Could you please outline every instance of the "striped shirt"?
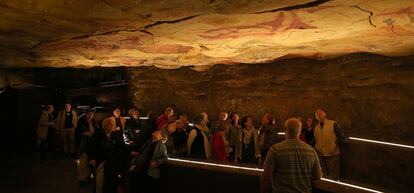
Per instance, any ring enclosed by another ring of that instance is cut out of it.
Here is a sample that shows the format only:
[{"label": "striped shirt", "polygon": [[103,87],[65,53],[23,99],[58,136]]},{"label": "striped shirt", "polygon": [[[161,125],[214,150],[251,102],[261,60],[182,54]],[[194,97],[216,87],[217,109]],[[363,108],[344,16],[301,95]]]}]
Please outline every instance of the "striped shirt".
[{"label": "striped shirt", "polygon": [[298,139],[288,139],[272,146],[269,151],[265,163],[265,168],[269,168],[272,175],[272,185],[273,193],[308,192],[312,192],[312,180],[320,178],[321,172],[320,174],[321,169],[318,157],[314,149],[310,146]]}]

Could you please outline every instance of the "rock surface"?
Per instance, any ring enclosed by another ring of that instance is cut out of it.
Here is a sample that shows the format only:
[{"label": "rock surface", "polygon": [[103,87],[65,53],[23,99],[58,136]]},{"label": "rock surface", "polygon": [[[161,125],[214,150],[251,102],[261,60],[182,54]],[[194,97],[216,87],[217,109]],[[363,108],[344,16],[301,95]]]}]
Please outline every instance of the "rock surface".
[{"label": "rock surface", "polygon": [[414,66],[412,62],[414,57],[404,57],[394,58],[362,54],[358,54],[331,60],[321,61],[310,59],[293,59],[277,61],[271,64],[219,65],[209,71],[197,72],[188,68],[183,68],[175,70],[163,70],[152,67],[145,67],[128,69],[130,93],[134,103],[145,110],[160,110],[172,104],[178,113],[183,112],[188,113],[191,117],[203,111],[207,112],[212,119],[216,119],[218,111],[235,111],[243,115],[250,114],[259,120],[264,113],[271,112],[277,117],[278,124],[292,116],[312,116],[315,109],[320,108],[326,109],[328,116],[338,121],[347,136],[360,137],[413,145],[414,127],[412,116],[414,112]]},{"label": "rock surface", "polygon": [[282,58],[301,57],[323,59],[354,53],[365,52],[391,56],[402,56],[414,54],[414,2],[410,0],[365,1],[357,0],[281,0],[277,1],[269,0],[191,0],[91,0],[85,1],[63,0],[5,0],[0,2],[0,67],[81,67],[104,66],[153,66],[169,69],[190,66],[199,71],[207,70],[216,64],[259,63],[271,62]]}]

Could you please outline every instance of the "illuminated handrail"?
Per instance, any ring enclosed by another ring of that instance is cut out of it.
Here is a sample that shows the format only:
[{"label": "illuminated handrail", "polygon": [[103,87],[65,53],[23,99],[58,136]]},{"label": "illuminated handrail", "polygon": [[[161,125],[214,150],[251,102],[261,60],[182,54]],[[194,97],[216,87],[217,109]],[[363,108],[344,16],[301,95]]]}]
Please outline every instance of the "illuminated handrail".
[{"label": "illuminated handrail", "polygon": [[399,147],[405,148],[414,149],[414,146],[407,145],[394,143],[387,142],[374,140],[360,138],[354,137],[349,137],[350,140],[360,141],[370,143],[380,144],[385,145]]},{"label": "illuminated handrail", "polygon": [[[394,143],[381,141],[375,140],[366,139],[362,138],[354,137],[350,137],[348,138],[349,140],[360,141],[370,143],[385,145],[397,147],[412,149],[414,149],[414,146],[401,144]],[[280,132],[277,134],[281,135],[285,135],[285,133],[284,132]]]},{"label": "illuminated handrail", "polygon": [[[167,159],[173,161],[178,162],[192,164],[196,164],[206,166],[211,166],[224,168],[233,169],[243,170],[248,171],[263,172],[263,169],[257,168],[253,168],[238,166],[222,164],[205,162],[197,161],[182,159],[173,158],[169,158]],[[360,190],[369,191],[367,192],[381,193],[380,191],[367,188],[355,185],[337,181],[332,180],[324,178],[321,178],[321,180],[339,185],[345,186],[351,188],[355,188]]]}]

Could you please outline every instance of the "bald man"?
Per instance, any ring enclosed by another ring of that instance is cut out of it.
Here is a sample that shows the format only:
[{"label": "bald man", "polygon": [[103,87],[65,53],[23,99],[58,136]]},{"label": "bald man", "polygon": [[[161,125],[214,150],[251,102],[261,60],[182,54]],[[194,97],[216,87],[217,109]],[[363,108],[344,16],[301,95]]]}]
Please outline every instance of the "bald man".
[{"label": "bald man", "polygon": [[[285,132],[286,138],[284,141],[274,145],[269,150],[264,166],[264,170],[261,177],[261,193],[266,193],[271,192],[276,193],[305,192],[309,193],[312,192],[312,182],[321,178],[322,174],[318,157],[314,149],[309,145],[303,142],[299,138],[301,127],[301,122],[295,118],[290,118],[285,123]],[[269,190],[271,186],[272,191]]]},{"label": "bald man", "polygon": [[316,140],[315,148],[318,153],[324,175],[328,178],[335,180],[339,180],[340,166],[340,153],[341,155],[340,147],[344,147],[346,145],[347,141],[340,127],[336,121],[330,120],[326,118],[326,113],[321,109],[317,109],[315,112],[316,119],[320,122],[316,126],[314,130],[315,142]]}]

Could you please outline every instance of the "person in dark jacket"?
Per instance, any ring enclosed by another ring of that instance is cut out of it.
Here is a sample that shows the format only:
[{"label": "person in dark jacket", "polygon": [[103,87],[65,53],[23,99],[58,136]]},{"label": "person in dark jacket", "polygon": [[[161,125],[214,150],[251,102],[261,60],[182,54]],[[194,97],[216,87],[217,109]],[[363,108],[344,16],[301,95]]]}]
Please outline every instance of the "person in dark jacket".
[{"label": "person in dark jacket", "polygon": [[105,161],[107,158],[107,151],[108,137],[105,132],[104,129],[98,128],[96,128],[95,132],[91,138],[90,139],[87,145],[87,152],[89,163],[93,171],[92,171],[94,175],[94,193],[102,193],[103,191],[104,175],[104,167]]},{"label": "person in dark jacket", "polygon": [[305,123],[303,123],[303,125],[301,133],[301,140],[302,140],[308,144],[314,147],[315,146],[314,129],[313,120],[311,116],[308,116]]},{"label": "person in dark jacket", "polygon": [[284,137],[279,135],[278,133],[282,130],[274,124],[274,119],[271,113],[266,113],[262,118],[261,122],[263,123],[259,129],[259,136],[258,136],[261,153],[260,165],[263,163],[266,158],[268,150],[269,150],[271,146],[284,140]]},{"label": "person in dark jacket", "polygon": [[187,154],[187,149],[188,131],[188,121],[185,119],[181,119],[181,115],[180,118],[180,119],[176,121],[176,130],[173,134],[173,142],[174,144],[173,155],[179,157],[185,157]]},{"label": "person in dark jacket", "polygon": [[130,155],[130,151],[126,145],[124,141],[123,132],[122,130],[115,130],[110,133],[108,137],[108,141],[106,151],[106,159],[104,172],[104,176],[105,180],[104,179],[103,189],[104,193],[123,192],[125,185],[126,176]]},{"label": "person in dark jacket", "polygon": [[146,142],[152,139],[152,134],[156,129],[157,128],[156,123],[156,119],[157,117],[155,113],[151,111],[149,111],[147,116],[148,118],[144,120],[141,120],[142,124],[142,128],[140,130],[137,142],[137,143],[132,146],[134,146],[131,150],[131,155],[132,157],[136,157],[138,154],[138,152]]},{"label": "person in dark jacket", "polygon": [[136,158],[134,158],[129,168],[130,193],[136,193],[140,192],[145,193],[156,193],[160,192],[160,181],[159,183],[160,175],[160,168],[167,160],[167,149],[165,145],[162,140],[162,135],[160,130],[155,130],[152,134],[152,139],[143,145]]},{"label": "person in dark jacket", "polygon": [[239,136],[239,141],[238,146],[236,149],[236,153],[238,161],[244,163],[257,164],[258,162],[257,158],[260,157],[260,149],[258,139],[258,130],[254,128],[253,122],[253,118],[251,116],[247,116],[242,119],[241,123],[242,127],[242,130]]},{"label": "person in dark jacket", "polygon": [[142,145],[146,141],[142,141],[143,137],[141,132],[144,128],[144,123],[141,119],[140,121],[141,110],[135,107],[134,107],[129,110],[130,119],[127,120],[126,123],[124,132],[130,145],[138,150]]},{"label": "person in dark jacket", "polygon": [[190,131],[187,143],[187,154],[190,158],[199,159],[210,159],[211,157],[211,152],[209,140],[203,131],[203,129],[201,126],[205,120],[201,115],[198,115],[195,119],[194,121],[194,125]]},{"label": "person in dark jacket", "polygon": [[84,185],[88,179],[91,173],[88,166],[87,159],[87,143],[88,145],[90,139],[93,135],[95,131],[96,126],[93,122],[94,110],[90,109],[85,114],[79,121],[76,129],[78,134],[80,134],[79,138],[80,142],[79,149],[79,157],[78,176],[78,180],[80,184],[80,185]]}]

